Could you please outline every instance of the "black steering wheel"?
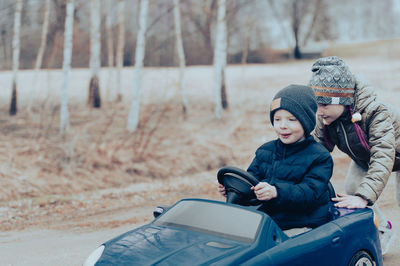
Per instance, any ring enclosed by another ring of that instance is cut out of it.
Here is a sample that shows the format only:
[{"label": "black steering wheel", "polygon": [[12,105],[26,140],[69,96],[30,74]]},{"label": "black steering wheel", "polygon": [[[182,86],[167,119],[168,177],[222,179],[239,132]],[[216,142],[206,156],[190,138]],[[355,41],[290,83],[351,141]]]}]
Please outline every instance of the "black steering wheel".
[{"label": "black steering wheel", "polygon": [[250,188],[260,183],[257,179],[249,173],[239,168],[231,166],[227,166],[220,169],[217,174],[218,182],[225,187],[226,195],[226,203],[233,203],[246,206],[251,205],[255,205],[259,203],[259,202],[256,198],[254,191]]}]

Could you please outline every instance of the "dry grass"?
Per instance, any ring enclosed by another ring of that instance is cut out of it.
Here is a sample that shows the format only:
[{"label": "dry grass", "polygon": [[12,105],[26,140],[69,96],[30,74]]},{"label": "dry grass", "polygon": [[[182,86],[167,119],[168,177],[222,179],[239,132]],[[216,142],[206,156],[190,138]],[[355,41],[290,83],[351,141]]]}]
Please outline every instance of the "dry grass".
[{"label": "dry grass", "polygon": [[[43,197],[47,195],[65,195],[101,189],[124,186],[137,182],[146,182],[156,179],[181,176],[207,170],[214,169],[233,161],[234,157],[232,147],[211,138],[214,131],[220,131],[228,140],[231,134],[227,119],[217,122],[211,118],[207,121],[196,121],[194,125],[187,127],[187,122],[182,119],[178,105],[161,104],[145,106],[142,111],[142,115],[138,130],[134,133],[129,133],[125,128],[127,109],[124,105],[109,105],[99,110],[78,106],[72,106],[70,115],[71,131],[66,137],[61,137],[58,131],[59,116],[57,108],[52,107],[50,113],[37,107],[33,108],[31,113],[21,112],[15,117],[2,116],[0,130],[2,137],[0,157],[2,164],[0,171],[2,177],[0,189],[0,201],[8,201],[29,198]],[[206,129],[211,125],[216,128]]]}]

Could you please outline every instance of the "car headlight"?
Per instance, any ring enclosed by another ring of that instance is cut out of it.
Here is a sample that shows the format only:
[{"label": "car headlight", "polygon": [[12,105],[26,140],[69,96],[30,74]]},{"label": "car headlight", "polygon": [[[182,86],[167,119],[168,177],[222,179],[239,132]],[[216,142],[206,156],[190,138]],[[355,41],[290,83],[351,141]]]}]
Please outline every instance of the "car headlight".
[{"label": "car headlight", "polygon": [[374,224],[378,231],[379,231],[379,223],[377,215],[376,214],[374,210],[373,213],[373,220]]},{"label": "car headlight", "polygon": [[83,266],[94,266],[101,256],[104,250],[105,246],[103,245],[101,245],[90,254],[84,263]]}]

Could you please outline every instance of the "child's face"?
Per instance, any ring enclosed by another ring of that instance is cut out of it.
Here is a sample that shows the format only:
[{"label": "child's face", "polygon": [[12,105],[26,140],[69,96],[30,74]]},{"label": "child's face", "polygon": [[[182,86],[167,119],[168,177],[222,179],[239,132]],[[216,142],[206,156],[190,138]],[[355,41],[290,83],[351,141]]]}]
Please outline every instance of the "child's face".
[{"label": "child's face", "polygon": [[305,139],[304,130],[301,124],[294,115],[289,112],[282,109],[275,112],[274,117],[274,129],[279,139],[285,144],[289,144],[297,142]]},{"label": "child's face", "polygon": [[345,107],[344,105],[334,104],[328,104],[330,105],[322,104],[318,104],[318,106],[317,115],[323,118],[323,122],[325,125],[329,125],[342,115],[342,114],[344,111]]}]

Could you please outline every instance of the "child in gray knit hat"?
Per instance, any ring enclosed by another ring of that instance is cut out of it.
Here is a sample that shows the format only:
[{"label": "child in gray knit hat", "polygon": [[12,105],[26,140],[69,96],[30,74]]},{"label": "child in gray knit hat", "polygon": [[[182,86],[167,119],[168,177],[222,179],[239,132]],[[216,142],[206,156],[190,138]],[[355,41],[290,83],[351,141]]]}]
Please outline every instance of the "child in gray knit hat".
[{"label": "child in gray knit hat", "polygon": [[[256,186],[252,187],[256,198],[262,203],[260,209],[270,215],[279,226],[284,230],[292,228],[309,227],[313,228],[327,222],[330,198],[328,184],[332,174],[333,162],[329,152],[310,135],[315,126],[317,105],[313,91],[310,87],[299,85],[290,85],[279,91],[275,96],[270,106],[270,119],[278,138],[264,144],[257,149],[255,157],[247,170],[251,174],[260,181]],[[222,195],[227,196],[223,185],[219,184],[218,190]]]},{"label": "child in gray knit hat", "polygon": [[333,199],[338,207],[355,208],[362,208],[372,205],[375,212],[378,216],[382,253],[386,253],[395,236],[390,222],[384,218],[376,203],[386,184],[391,173],[396,172],[397,201],[400,205],[400,112],[390,106],[379,101],[373,87],[362,83],[353,75],[344,61],[335,56],[318,59],[312,66],[312,75],[309,84],[314,90],[318,104],[317,117],[317,124],[313,136],[331,152],[336,146],[342,151],[350,156],[352,160],[346,177],[345,188],[347,195],[340,195]]}]

